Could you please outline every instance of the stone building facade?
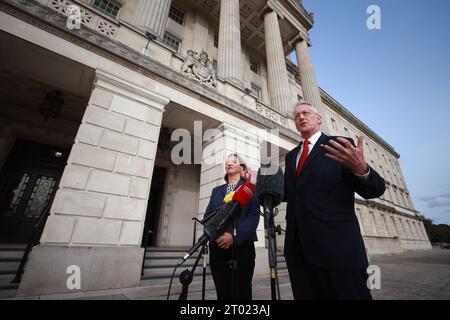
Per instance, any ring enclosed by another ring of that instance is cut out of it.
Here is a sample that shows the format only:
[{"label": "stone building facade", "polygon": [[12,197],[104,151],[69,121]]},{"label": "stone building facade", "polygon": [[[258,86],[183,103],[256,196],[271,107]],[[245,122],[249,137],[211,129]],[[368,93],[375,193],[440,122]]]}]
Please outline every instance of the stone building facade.
[{"label": "stone building facade", "polygon": [[[298,144],[299,138],[292,116],[292,106],[299,98],[309,101],[317,107],[324,120],[324,133],[353,137],[364,134],[366,159],[387,181],[387,192],[379,199],[367,201],[356,196],[356,211],[368,254],[397,253],[406,250],[431,248],[420,213],[415,210],[399,165],[399,153],[318,86],[309,49],[311,45],[308,32],[313,26],[313,17],[303,7],[300,1],[274,0],[2,0],[0,4],[1,50],[0,160],[2,192],[12,194],[1,201],[2,242],[25,242],[48,203],[50,209],[39,243],[32,251],[19,288],[19,295],[29,295],[68,292],[66,284],[68,266],[79,266],[83,273],[83,291],[139,286],[144,246],[167,247],[189,247],[193,236],[193,217],[202,217],[212,188],[223,183],[223,162],[207,161],[212,157],[224,158],[230,152],[238,151],[252,168],[258,168],[268,146],[277,149],[276,159],[283,165],[284,155]],[[182,164],[173,162],[174,134],[190,136],[194,150],[197,145],[215,152],[193,154]],[[262,221],[259,228],[257,273],[267,273],[267,257]],[[276,222],[284,226],[284,205],[280,205]],[[294,64],[286,58],[294,50],[298,58]]]}]

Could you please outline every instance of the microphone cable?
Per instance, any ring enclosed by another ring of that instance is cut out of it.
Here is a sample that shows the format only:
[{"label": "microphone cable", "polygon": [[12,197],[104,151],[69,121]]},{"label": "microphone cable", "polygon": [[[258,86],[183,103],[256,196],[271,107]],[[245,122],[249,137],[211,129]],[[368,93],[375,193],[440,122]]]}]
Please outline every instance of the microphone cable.
[{"label": "microphone cable", "polygon": [[170,296],[171,288],[174,276],[175,276],[175,273],[177,269],[181,264],[177,263],[176,267],[175,267],[173,272],[171,278],[168,291],[167,298],[166,300],[169,300]]}]

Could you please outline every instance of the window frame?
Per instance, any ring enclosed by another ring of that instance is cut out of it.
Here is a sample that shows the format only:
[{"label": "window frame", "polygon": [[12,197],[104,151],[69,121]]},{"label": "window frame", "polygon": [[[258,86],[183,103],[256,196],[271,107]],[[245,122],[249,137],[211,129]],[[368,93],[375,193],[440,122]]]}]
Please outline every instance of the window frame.
[{"label": "window frame", "polygon": [[[169,13],[168,18],[170,19],[181,26],[184,26],[184,24],[186,20],[186,13],[178,7],[172,4],[169,10]],[[181,18],[176,14],[180,13],[182,14],[182,18]],[[181,23],[178,21],[175,19],[180,19],[181,21]],[[171,15],[173,13],[174,18],[172,18]],[[177,11],[179,12],[171,12],[173,11]]]},{"label": "window frame", "polygon": [[[110,18],[117,20],[118,20],[120,13],[122,9],[123,5],[121,2],[113,0],[91,0],[90,5],[91,7],[100,12],[106,15]],[[109,12],[104,9],[103,9],[100,7],[95,5],[95,1],[96,3],[97,1],[109,3],[118,8],[117,13],[115,16]]]},{"label": "window frame", "polygon": [[[252,72],[257,75],[260,75],[260,63],[254,57],[250,56],[249,59],[249,64],[251,72]],[[255,72],[254,67],[256,67],[256,71]]]},{"label": "window frame", "polygon": [[[250,94],[259,100],[263,99],[262,98],[262,88],[257,85],[253,83],[252,82],[250,87],[252,91]],[[259,95],[257,95],[255,94],[255,90],[253,89],[257,89],[257,90],[259,93]]]},{"label": "window frame", "polygon": [[[177,53],[179,53],[181,48],[182,42],[183,41],[179,38],[170,33],[166,32],[163,36],[161,40],[161,43],[166,46],[172,50]],[[172,38],[169,40],[173,40],[177,42],[178,42],[178,48],[174,48],[171,44],[166,42],[165,38]]]}]

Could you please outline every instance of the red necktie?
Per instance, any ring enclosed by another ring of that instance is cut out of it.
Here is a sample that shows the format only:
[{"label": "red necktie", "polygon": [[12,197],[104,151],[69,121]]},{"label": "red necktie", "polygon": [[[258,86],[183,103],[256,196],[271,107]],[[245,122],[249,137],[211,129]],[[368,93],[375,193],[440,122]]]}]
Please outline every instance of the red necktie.
[{"label": "red necktie", "polygon": [[306,160],[308,156],[309,146],[309,140],[305,140],[304,142],[303,149],[299,162],[297,168],[297,170],[296,173],[298,177],[300,173],[304,163]]}]

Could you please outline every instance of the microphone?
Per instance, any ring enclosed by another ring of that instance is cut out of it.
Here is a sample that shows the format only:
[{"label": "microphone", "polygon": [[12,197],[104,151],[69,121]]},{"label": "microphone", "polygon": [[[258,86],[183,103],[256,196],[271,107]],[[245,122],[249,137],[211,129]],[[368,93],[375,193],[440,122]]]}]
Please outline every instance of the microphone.
[{"label": "microphone", "polygon": [[213,217],[204,223],[204,232],[195,245],[188,251],[184,257],[179,260],[178,265],[180,265],[186,261],[189,257],[208,241],[215,239],[223,233],[230,224],[236,215],[237,210],[239,215],[241,211],[236,209],[242,208],[249,204],[255,193],[255,190],[252,184],[247,183],[240,186],[235,192],[231,201],[230,201],[220,208]]},{"label": "microphone", "polygon": [[281,169],[278,165],[278,170],[273,170],[277,167],[272,167],[270,162],[266,164],[262,164],[260,169],[258,170],[256,192],[257,197],[264,209],[264,225],[268,242],[268,255],[271,279],[271,291],[272,299],[275,300],[276,298],[275,286],[278,281],[277,276],[276,244],[274,222],[273,208],[282,202],[284,194],[284,177]]},{"label": "microphone", "polygon": [[263,204],[267,202],[265,201],[270,201],[270,206],[275,207],[280,204],[283,198],[284,194],[284,178],[283,173],[279,165],[276,174],[274,169],[271,165],[271,161],[267,164],[262,164],[260,169],[258,170],[256,188],[256,195],[260,203]]}]

